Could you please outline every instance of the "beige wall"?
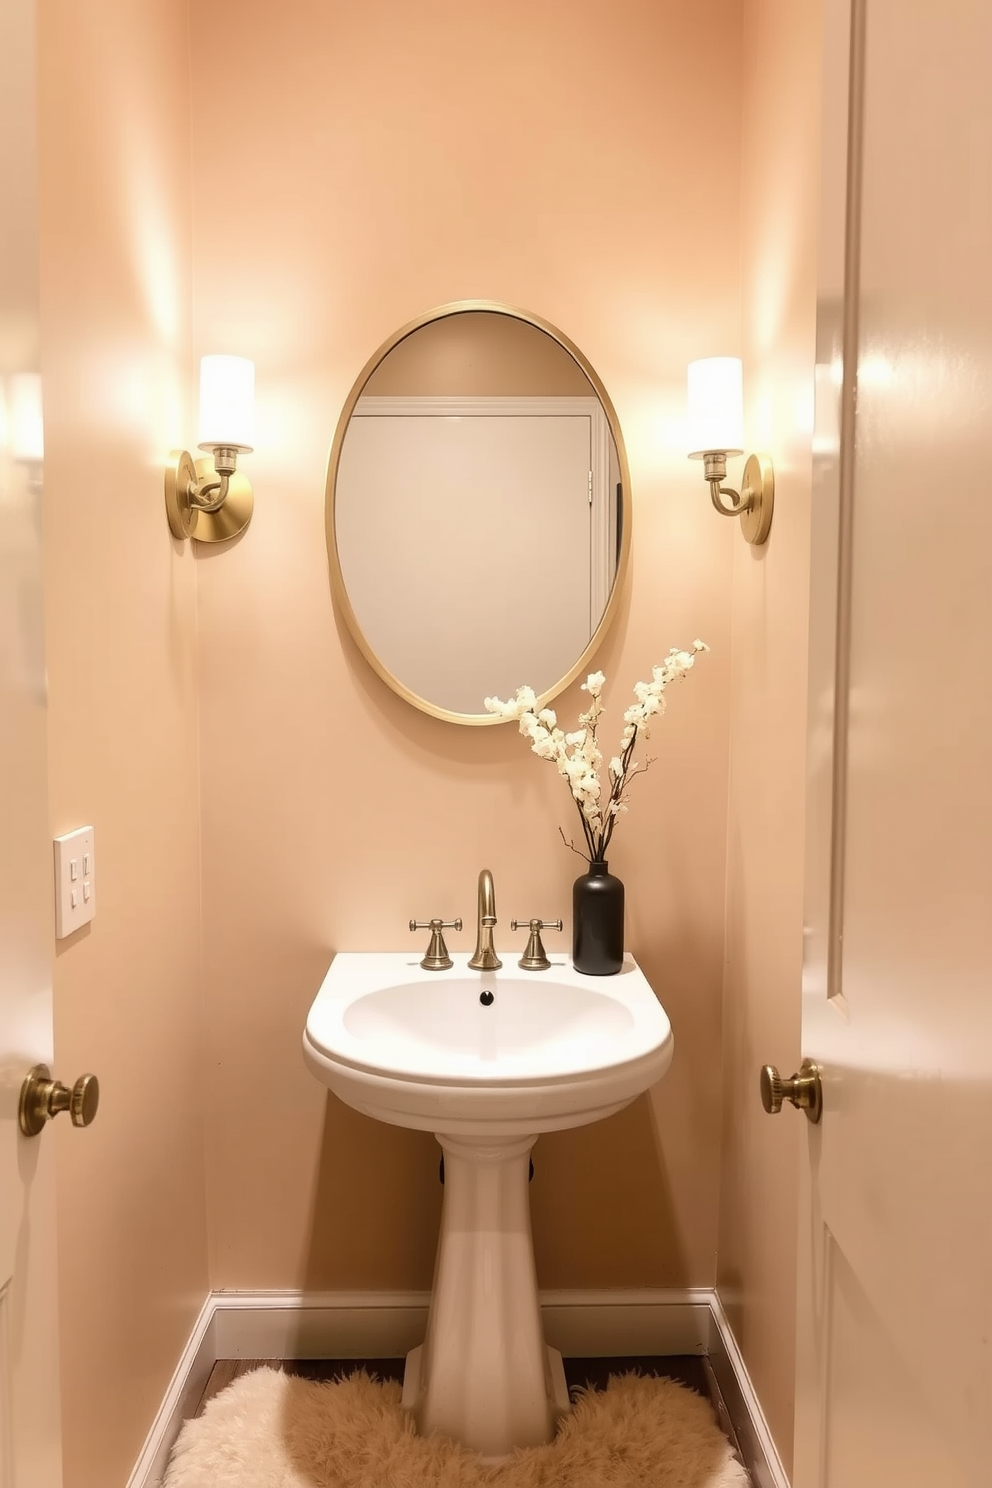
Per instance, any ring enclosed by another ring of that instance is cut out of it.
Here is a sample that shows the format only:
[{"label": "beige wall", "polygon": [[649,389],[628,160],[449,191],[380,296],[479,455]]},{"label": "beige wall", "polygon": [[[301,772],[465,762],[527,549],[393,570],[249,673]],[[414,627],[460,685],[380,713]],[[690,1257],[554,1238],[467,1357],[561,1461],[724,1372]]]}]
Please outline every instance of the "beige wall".
[{"label": "beige wall", "polygon": [[91,1069],[100,1077],[103,1102],[94,1127],[79,1133],[61,1122],[43,1139],[57,1148],[65,1488],[104,1488],[125,1482],[207,1290],[202,1107],[194,563],[167,534],[162,497],[162,457],[187,429],[190,283],[188,31],[184,0],[43,1],[40,8],[42,340],[47,430],[45,505],[52,833],[94,823],[98,858],[97,915],[92,925],[57,945],[54,970],[57,1073],[65,1080]]},{"label": "beige wall", "polygon": [[799,1063],[804,854],[807,606],[819,164],[820,0],[756,0],[745,7],[743,70],[742,293],[747,443],[775,454],[776,501],[773,527],[765,550],[754,551],[735,535],[726,964],[723,1015],[725,1096],[720,1184],[719,1289],[785,1465],[791,1461],[795,1347],[795,1284],[798,1151],[802,1123],[791,1109],[773,1122],[764,1115],[757,1095],[760,1065],[775,1062],[786,1075]]},{"label": "beige wall", "polygon": [[[601,1126],[540,1139],[533,1199],[539,1278],[546,1286],[707,1283],[715,1277],[728,715],[731,524],[716,520],[681,439],[686,361],[739,341],[740,2],[538,6],[520,0],[331,6],[202,0],[192,9],[195,350],[227,349],[256,358],[260,432],[251,464],[256,513],[243,541],[200,559],[202,830],[211,1277],[213,1286],[426,1287],[431,1277],[439,1199],[433,1138],[373,1123],[331,1099],[304,1070],[298,1048],[306,1010],[334,950],[409,947],[408,917],[440,912],[472,918],[478,868],[495,870],[500,946],[510,951],[509,917],[537,910],[568,916],[570,884],[581,865],[557,840],[569,806],[562,787],[512,729],[463,730],[414,712],[366,668],[333,611],[322,528],[326,461],[339,410],[361,366],[391,332],[433,306],[462,297],[496,298],[546,316],[579,344],[609,388],[629,447],[634,515],[633,567],[619,621],[600,655],[616,730],[632,684],[672,645],[702,634],[714,651],[677,697],[652,743],[658,757],[610,854],[629,891],[628,939],[669,1010],[678,1042],[673,1069],[655,1093]],[[246,106],[233,106],[215,78],[220,55]],[[580,696],[573,688],[561,708],[574,716]]]}]

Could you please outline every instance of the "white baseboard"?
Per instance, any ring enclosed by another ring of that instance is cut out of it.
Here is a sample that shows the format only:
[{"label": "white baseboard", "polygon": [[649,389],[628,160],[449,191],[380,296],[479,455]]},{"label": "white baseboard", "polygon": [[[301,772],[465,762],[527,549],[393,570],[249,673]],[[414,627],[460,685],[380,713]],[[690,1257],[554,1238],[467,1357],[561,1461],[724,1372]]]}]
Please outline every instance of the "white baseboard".
[{"label": "white baseboard", "polygon": [[[158,1488],[181,1423],[194,1412],[217,1359],[362,1358],[400,1358],[424,1340],[429,1296],[428,1292],[271,1292],[217,1292],[209,1294],[128,1483],[128,1488]],[[756,1488],[790,1488],[716,1291],[706,1288],[688,1289],[547,1291],[540,1294],[547,1343],[568,1357],[708,1354]]]},{"label": "white baseboard", "polygon": [[[219,1358],[399,1358],[424,1341],[429,1292],[312,1293],[266,1292],[213,1294],[215,1334]],[[710,1291],[703,1289],[680,1290],[580,1291],[544,1291],[540,1294],[546,1341],[568,1357],[622,1354],[705,1353],[709,1344]]]},{"label": "white baseboard", "polygon": [[221,1356],[215,1347],[214,1294],[208,1294],[175,1370],[171,1381],[128,1482],[127,1488],[158,1488],[167,1466],[169,1454],[183,1421],[193,1415],[199,1403],[214,1365]]},{"label": "white baseboard", "polygon": [[718,1292],[710,1293],[712,1331],[708,1353],[710,1363],[736,1434],[741,1456],[750,1473],[755,1488],[790,1488],[789,1480],[778,1453]]},{"label": "white baseboard", "polygon": [[424,1341],[429,1292],[239,1292],[215,1292],[212,1297],[219,1358],[291,1359],[324,1358],[399,1358]]}]

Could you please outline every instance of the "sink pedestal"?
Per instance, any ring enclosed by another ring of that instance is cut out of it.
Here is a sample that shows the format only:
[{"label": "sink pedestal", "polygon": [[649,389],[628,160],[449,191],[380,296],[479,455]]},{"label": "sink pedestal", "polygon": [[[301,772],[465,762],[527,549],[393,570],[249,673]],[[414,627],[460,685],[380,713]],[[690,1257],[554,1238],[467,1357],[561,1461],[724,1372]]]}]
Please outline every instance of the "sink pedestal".
[{"label": "sink pedestal", "polygon": [[537,1137],[471,1138],[435,1133],[444,1153],[445,1186],[435,1273],[425,1343],[407,1356],[402,1399],[422,1434],[441,1433],[495,1461],[521,1448],[551,1441],[559,1416],[570,1407],[560,1354],[544,1343],[533,1253],[528,1187],[530,1151]]}]

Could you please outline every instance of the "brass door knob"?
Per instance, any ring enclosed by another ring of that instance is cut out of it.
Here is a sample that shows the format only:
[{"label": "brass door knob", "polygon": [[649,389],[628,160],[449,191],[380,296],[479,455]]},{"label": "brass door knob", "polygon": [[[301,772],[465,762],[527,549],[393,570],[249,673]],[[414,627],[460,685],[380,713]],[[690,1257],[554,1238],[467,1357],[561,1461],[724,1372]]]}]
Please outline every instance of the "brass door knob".
[{"label": "brass door knob", "polygon": [[767,1114],[778,1114],[785,1099],[800,1109],[804,1111],[809,1121],[814,1124],[819,1123],[822,1113],[822,1088],[819,1068],[811,1061],[806,1058],[802,1063],[800,1072],[787,1079],[783,1079],[775,1066],[767,1065],[762,1068],[760,1076],[760,1090],[763,1107]]},{"label": "brass door knob", "polygon": [[40,1064],[33,1067],[22,1085],[19,1106],[19,1122],[22,1132],[29,1137],[37,1136],[44,1128],[47,1122],[64,1111],[69,1111],[73,1126],[82,1127],[90,1125],[96,1116],[99,1102],[99,1085],[96,1075],[83,1074],[71,1088],[53,1079],[48,1065]]}]

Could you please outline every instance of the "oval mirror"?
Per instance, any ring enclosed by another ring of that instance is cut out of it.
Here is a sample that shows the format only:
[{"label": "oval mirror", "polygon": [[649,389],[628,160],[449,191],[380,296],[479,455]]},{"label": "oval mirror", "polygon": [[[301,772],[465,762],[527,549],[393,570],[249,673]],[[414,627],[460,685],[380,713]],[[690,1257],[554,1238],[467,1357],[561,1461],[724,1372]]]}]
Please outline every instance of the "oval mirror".
[{"label": "oval mirror", "polygon": [[626,459],[614,409],[594,370],[562,333],[538,318],[488,301],[448,305],[401,329],[369,360],[346,401],[332,446],[326,497],[327,542],[333,591],[354,639],[375,671],[398,695],[436,717],[482,726],[502,721],[483,708],[486,696],[510,697],[526,683],[546,702],[564,688],[586,664],[614,615],[631,541]]}]

